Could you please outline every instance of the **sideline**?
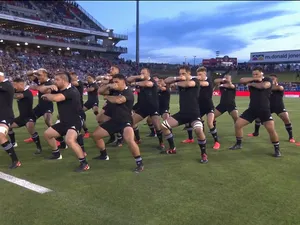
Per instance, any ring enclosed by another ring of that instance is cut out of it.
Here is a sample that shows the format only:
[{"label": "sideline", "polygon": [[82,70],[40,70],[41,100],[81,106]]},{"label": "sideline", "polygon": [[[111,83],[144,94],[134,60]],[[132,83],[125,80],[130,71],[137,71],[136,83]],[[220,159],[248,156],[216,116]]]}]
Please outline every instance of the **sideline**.
[{"label": "sideline", "polygon": [[28,181],[24,180],[25,179],[20,179],[16,177],[6,174],[2,172],[0,172],[0,179],[4,180],[9,182],[20,186],[30,190],[36,192],[40,194],[49,193],[47,192],[52,192],[52,190],[39,185],[37,185]]}]

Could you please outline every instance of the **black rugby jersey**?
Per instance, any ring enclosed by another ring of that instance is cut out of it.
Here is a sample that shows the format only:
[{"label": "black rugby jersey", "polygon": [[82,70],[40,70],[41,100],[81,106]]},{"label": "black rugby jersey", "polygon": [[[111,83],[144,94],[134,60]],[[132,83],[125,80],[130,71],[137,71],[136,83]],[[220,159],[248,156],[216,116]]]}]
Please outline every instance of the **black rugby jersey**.
[{"label": "black rugby jersey", "polygon": [[200,115],[199,105],[198,100],[199,96],[200,82],[195,78],[191,79],[196,83],[195,87],[188,87],[184,88],[182,87],[178,87],[179,93],[179,99],[180,113],[187,114],[198,114]]},{"label": "black rugby jersey", "polygon": [[[263,82],[270,82],[271,84],[271,86],[267,89],[258,89],[253,87],[249,87],[250,96],[250,100],[249,107],[255,109],[269,109],[270,107],[270,97],[272,89],[272,82],[271,78],[267,77],[264,77],[262,81]],[[252,83],[262,83],[256,81]]]},{"label": "black rugby jersey", "polygon": [[13,106],[14,93],[14,89],[12,85],[8,80],[9,79],[6,79],[2,82],[0,82],[0,122],[3,120],[10,119],[14,119]]},{"label": "black rugby jersey", "polygon": [[33,96],[30,90],[28,88],[21,92],[16,92],[16,94],[23,94],[23,98],[19,99],[17,99],[17,101],[19,112],[19,117],[24,118],[30,118],[34,117],[33,106]]},{"label": "black rugby jersey", "polygon": [[219,89],[220,89],[221,96],[220,100],[220,104],[235,104],[236,90],[236,88],[231,89],[233,88],[220,87]]}]

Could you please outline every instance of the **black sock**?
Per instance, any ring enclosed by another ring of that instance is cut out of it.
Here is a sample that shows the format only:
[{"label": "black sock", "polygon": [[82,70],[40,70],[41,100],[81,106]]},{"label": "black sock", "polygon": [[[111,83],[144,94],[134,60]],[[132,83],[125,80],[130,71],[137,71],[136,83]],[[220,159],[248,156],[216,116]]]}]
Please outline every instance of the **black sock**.
[{"label": "black sock", "polygon": [[42,149],[39,136],[37,132],[35,132],[32,136],[32,138],[36,145],[37,149],[42,150]]},{"label": "black sock", "polygon": [[83,128],[84,132],[87,133],[88,133],[88,129],[84,123]]},{"label": "black sock", "polygon": [[134,156],[136,163],[137,166],[142,166],[143,164],[141,156],[136,156],[135,158]]},{"label": "black sock", "polygon": [[123,141],[123,135],[121,133],[117,133],[117,139],[118,143],[122,143]]},{"label": "black sock", "polygon": [[140,139],[139,129],[137,126],[135,129],[134,127],[134,132],[136,140],[139,141]]},{"label": "black sock", "polygon": [[242,137],[236,137],[236,145],[241,145],[242,143]]},{"label": "black sock", "polygon": [[86,158],[78,158],[79,161],[81,165],[83,165],[87,164]]},{"label": "black sock", "polygon": [[107,152],[106,149],[102,149],[104,150],[100,150],[100,156],[105,156],[103,157],[107,156]]},{"label": "black sock", "polygon": [[206,140],[198,140],[198,144],[200,148],[201,152],[201,156],[203,154],[206,154]]},{"label": "black sock", "polygon": [[115,138],[115,134],[111,134],[110,137],[109,141],[110,140],[111,141],[115,141],[116,137]]},{"label": "black sock", "polygon": [[163,135],[161,130],[157,130],[159,131],[156,131],[157,136],[159,140],[159,144],[163,144]]},{"label": "black sock", "polygon": [[59,149],[55,150],[52,150],[52,155],[57,158],[60,157],[60,153]]},{"label": "black sock", "polygon": [[16,143],[15,138],[15,134],[13,130],[11,128],[8,132],[9,138],[10,138],[10,142],[14,145]]},{"label": "black sock", "polygon": [[175,147],[173,135],[171,132],[170,134],[165,136],[165,137],[167,140],[169,144],[169,148],[172,149],[176,148]]},{"label": "black sock", "polygon": [[13,145],[8,141],[4,143],[3,142],[2,146],[4,150],[8,153],[12,160],[14,162],[18,161],[18,159],[16,153],[15,153]]},{"label": "black sock", "polygon": [[185,127],[187,131],[188,135],[188,139],[191,140],[193,139],[193,129],[190,123],[189,123],[185,125]]},{"label": "black sock", "polygon": [[259,130],[261,125],[261,122],[259,121],[255,121],[255,129],[254,134],[258,134],[257,135],[259,134]]},{"label": "black sock", "polygon": [[272,142],[272,143],[274,147],[274,151],[276,152],[280,151],[279,142]]},{"label": "black sock", "polygon": [[210,128],[210,132],[212,136],[213,137],[215,142],[218,142],[218,137],[216,128],[212,128],[211,130]]},{"label": "black sock", "polygon": [[59,148],[60,147],[61,148],[65,148],[66,147],[66,143],[65,142],[64,137],[61,136],[61,137],[56,138],[56,139],[60,144]]},{"label": "black sock", "polygon": [[153,125],[154,124],[148,124],[149,130],[150,128],[151,134],[155,135],[153,134],[155,134],[155,129]]},{"label": "black sock", "polygon": [[285,124],[285,127],[288,133],[289,137],[289,139],[292,139],[293,138],[292,125],[290,122],[289,124]]},{"label": "black sock", "polygon": [[85,152],[84,144],[84,140],[82,134],[79,134],[77,138],[77,142],[80,146],[83,152]]},{"label": "black sock", "polygon": [[217,123],[215,119],[213,122],[214,129],[215,127],[216,129],[216,123]]}]

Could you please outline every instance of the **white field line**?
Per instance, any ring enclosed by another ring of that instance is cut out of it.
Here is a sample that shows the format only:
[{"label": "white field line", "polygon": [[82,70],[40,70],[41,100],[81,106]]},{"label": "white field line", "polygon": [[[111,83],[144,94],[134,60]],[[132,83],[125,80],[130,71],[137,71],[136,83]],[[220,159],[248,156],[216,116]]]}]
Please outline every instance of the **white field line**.
[{"label": "white field line", "polygon": [[42,194],[47,193],[53,191],[49,189],[42,186],[38,185],[35,184],[30,182],[23,179],[20,179],[16,177],[6,174],[2,172],[0,172],[0,179],[2,179],[9,182],[20,186],[38,193]]}]

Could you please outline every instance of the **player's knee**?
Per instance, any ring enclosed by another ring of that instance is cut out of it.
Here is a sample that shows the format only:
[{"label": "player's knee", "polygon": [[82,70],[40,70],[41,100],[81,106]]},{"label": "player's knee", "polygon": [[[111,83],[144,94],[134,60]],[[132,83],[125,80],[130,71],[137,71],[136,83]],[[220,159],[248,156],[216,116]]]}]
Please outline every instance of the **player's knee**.
[{"label": "player's knee", "polygon": [[3,139],[5,139],[7,134],[8,134],[8,128],[3,126],[0,126],[0,141]]},{"label": "player's knee", "polygon": [[167,120],[164,120],[161,124],[161,128],[164,130],[170,130],[170,132],[172,128],[169,124]]},{"label": "player's knee", "polygon": [[201,121],[197,121],[193,123],[192,126],[192,127],[194,131],[198,131],[201,130],[202,132],[203,128],[203,125]]}]

